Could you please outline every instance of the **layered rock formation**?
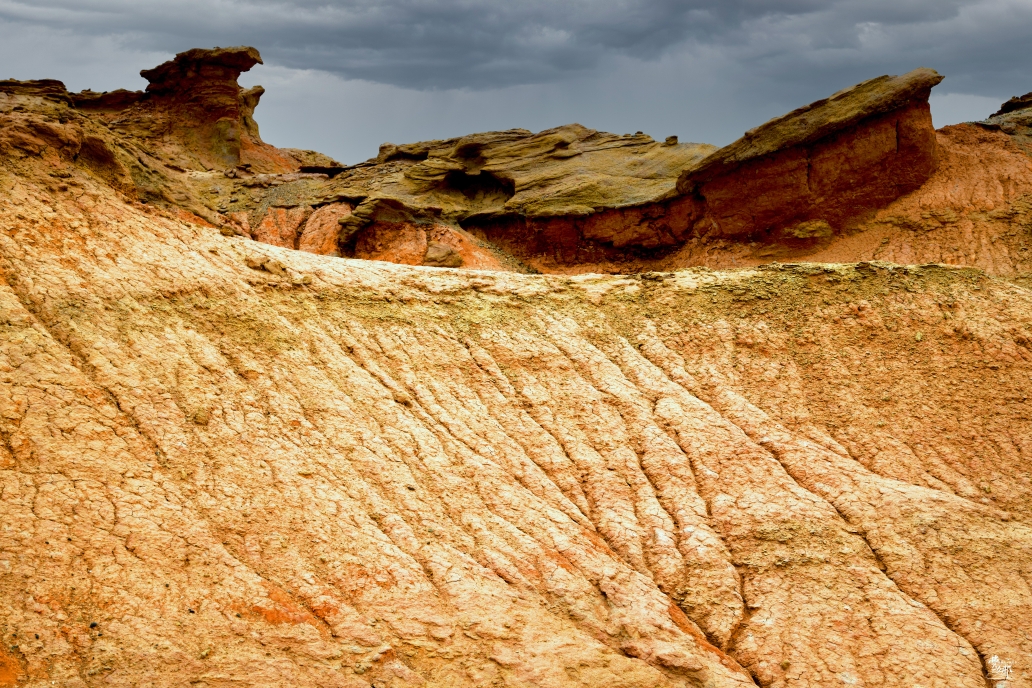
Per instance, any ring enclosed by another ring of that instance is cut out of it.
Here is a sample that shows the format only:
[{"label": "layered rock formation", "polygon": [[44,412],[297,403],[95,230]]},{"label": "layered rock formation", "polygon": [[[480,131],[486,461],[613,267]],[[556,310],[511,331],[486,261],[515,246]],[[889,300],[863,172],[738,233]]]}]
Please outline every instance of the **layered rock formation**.
[{"label": "layered rock formation", "polygon": [[[773,261],[817,261],[890,260],[907,263],[937,262],[977,266],[999,276],[1018,277],[1032,272],[1032,129],[1031,110],[1017,106],[982,123],[932,130],[927,107],[927,91],[940,77],[927,69],[900,78],[878,78],[767,124],[723,150],[694,144],[673,148],[649,141],[553,160],[556,148],[539,157],[522,158],[523,169],[541,174],[511,177],[514,194],[509,197],[505,158],[492,154],[513,137],[523,146],[581,128],[566,127],[532,136],[524,132],[468,137],[488,142],[485,169],[490,173],[469,196],[447,186],[448,171],[423,188],[405,176],[454,165],[460,140],[386,147],[379,159],[339,172],[326,181],[298,180],[291,198],[272,202],[329,207],[347,215],[336,245],[324,242],[322,252],[403,263],[421,263],[431,234],[468,247],[465,266],[552,272],[647,272],[698,266],[725,268],[761,265]],[[625,170],[660,170],[644,182]],[[660,168],[643,161],[668,154]],[[612,191],[603,202],[600,188]],[[590,132],[589,138],[614,139]]]},{"label": "layered rock formation", "polygon": [[855,86],[769,122],[746,133],[744,137],[708,157],[697,167],[684,170],[678,182],[678,191],[698,197],[701,231],[726,236],[743,237],[781,233],[786,239],[808,239],[831,235],[861,221],[867,212],[875,210],[920,187],[934,172],[938,164],[937,148],[928,101],[930,90],[943,79],[934,70],[920,69],[901,77],[880,77]]},{"label": "layered rock formation", "polygon": [[[1032,225],[1023,203],[1032,186],[1019,109],[935,133],[938,167],[920,188],[888,203],[881,176],[833,237],[758,240],[689,233],[683,245],[644,247],[624,229],[722,217],[712,191],[739,170],[782,158],[747,150],[725,169],[713,149],[565,128],[535,135],[520,130],[432,145],[384,147],[379,160],[349,169],[313,152],[269,149],[285,171],[258,171],[259,162],[227,165],[216,156],[220,138],[145,138],[140,133],[194,107],[161,94],[68,94],[58,82],[0,83],[0,678],[0,686],[186,685],[405,686],[823,687],[827,686],[1032,688],[1032,294],[1017,274]],[[986,266],[1007,280],[970,268],[878,262],[775,265],[729,271],[698,269],[625,275],[526,275],[513,252],[487,239],[516,205],[526,231],[549,231],[535,208],[563,208],[579,231],[611,213],[632,219],[596,241],[602,266],[759,261],[766,249],[842,259],[872,251],[911,263],[931,254]],[[871,111],[828,134],[807,117],[833,121],[838,96],[753,134],[754,143],[779,131],[814,160],[859,123],[903,122],[921,107]],[[805,195],[788,223],[836,222],[837,199]],[[238,122],[245,141],[255,95],[236,89]],[[341,251],[439,267],[396,265],[327,255]],[[891,175],[900,156],[882,145],[873,160]],[[223,83],[237,66],[220,64],[194,75]],[[192,52],[164,72],[186,74],[206,57]],[[644,214],[684,202],[686,215]],[[379,179],[387,194],[354,193]]]},{"label": "layered rock formation", "polygon": [[237,84],[237,76],[262,60],[254,48],[218,48],[211,50],[190,50],[155,68],[140,73],[151,82],[145,92],[124,91],[68,93],[61,81],[0,82],[0,98],[7,98],[0,144],[10,156],[39,155],[45,148],[60,148],[64,158],[91,165],[119,191],[149,204],[197,216],[218,226],[227,225],[239,199],[235,188],[227,195],[219,182],[239,170],[241,176],[271,176],[274,184],[313,175],[300,172],[307,165],[340,165],[316,152],[276,148],[263,142],[252,114],[264,90],[259,86],[246,90]]},{"label": "layered rock formation", "polygon": [[[619,136],[570,125],[534,134],[526,130],[484,133],[460,138],[396,146],[384,143],[376,159],[338,172],[332,179],[310,191],[309,204],[332,203],[355,211],[342,225],[337,250],[356,257],[419,265],[423,261],[430,242],[444,243],[463,256],[463,266],[478,268],[520,267],[512,258],[527,252],[512,250],[483,228],[498,226],[509,228],[530,218],[541,226],[522,233],[520,242],[531,252],[546,244],[558,247],[566,237],[545,227],[555,216],[569,220],[609,209],[628,214],[634,221],[595,223],[591,240],[619,247],[659,247],[679,241],[665,219],[647,217],[638,207],[674,193],[678,174],[716,149],[702,144],[657,143],[643,134]],[[574,237],[575,247],[583,239]]]},{"label": "layered rock formation", "polygon": [[1027,154],[1032,155],[1032,92],[1019,97],[1012,98],[1002,105],[1000,109],[990,117],[979,125],[986,128],[999,130],[1009,135]]},{"label": "layered rock formation", "polygon": [[711,241],[727,237],[807,248],[852,229],[876,211],[921,186],[934,172],[939,158],[927,100],[931,88],[942,79],[935,71],[922,69],[904,76],[876,78],[765,124],[723,150],[700,144],[679,144],[674,137],[661,144],[643,135],[618,137],[571,125],[535,134],[521,129],[399,146],[385,143],[376,159],[337,174],[311,202],[336,195],[364,208],[345,222],[338,249],[353,256],[418,264],[427,243],[417,239],[430,228],[442,235],[462,236],[464,229],[538,269],[553,270],[575,265],[624,262],[627,257],[655,257],[696,237]]},{"label": "layered rock formation", "polygon": [[[1025,233],[1011,229],[1023,226],[1030,186],[1028,109],[1018,97],[978,128],[931,129],[927,93],[941,77],[929,69],[868,81],[756,128],[726,148],[678,143],[675,136],[661,143],[641,134],[618,136],[571,125],[537,133],[516,130],[404,145],[384,144],[377,158],[349,167],[316,152],[274,148],[260,141],[253,113],[263,89],[242,90],[235,79],[261,58],[253,48],[191,50],[144,74],[153,81],[147,92],[67,93],[59,82],[4,82],[0,88],[9,98],[38,99],[50,123],[71,123],[90,138],[83,158],[122,192],[168,210],[197,216],[226,232],[288,248],[406,264],[545,272],[642,272],[694,266],[727,267],[758,265],[772,261],[888,259],[977,265],[999,275],[1016,276],[1032,271]],[[11,111],[21,142],[56,135],[23,130],[37,120]]]},{"label": "layered rock formation", "polygon": [[902,197],[863,220],[849,231],[804,242],[743,241],[732,238],[693,238],[667,256],[638,263],[644,269],[667,270],[696,265],[720,268],[755,266],[775,261],[801,261],[832,262],[862,260],[883,260],[912,264],[939,263],[976,266],[995,275],[1018,278],[1032,273],[1032,159],[1019,133],[1009,135],[992,126],[966,124],[943,128],[936,133],[939,163],[936,173],[918,189]]},{"label": "layered rock formation", "polygon": [[173,684],[238,680],[254,685],[749,685],[982,685],[984,666],[1008,686],[1028,686],[1028,565],[1032,558],[1029,416],[1032,300],[1023,288],[960,269],[829,266],[721,274],[688,271],[660,279],[578,278],[447,272],[336,259],[262,245],[128,205],[84,172],[71,171],[80,196],[49,191],[45,167],[37,175],[4,173],[1,215],[4,288],[2,615],[7,667],[22,685]]}]

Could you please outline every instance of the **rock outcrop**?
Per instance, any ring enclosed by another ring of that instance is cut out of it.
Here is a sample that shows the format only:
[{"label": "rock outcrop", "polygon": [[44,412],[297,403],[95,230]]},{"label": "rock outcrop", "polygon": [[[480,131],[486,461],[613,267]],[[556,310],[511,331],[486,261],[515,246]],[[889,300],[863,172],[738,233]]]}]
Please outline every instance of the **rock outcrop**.
[{"label": "rock outcrop", "polygon": [[[500,266],[495,247],[514,264],[550,272],[584,264],[625,270],[629,262],[657,260],[694,239],[754,241],[806,250],[847,233],[885,206],[921,186],[937,169],[937,144],[927,104],[929,90],[942,78],[932,70],[918,70],[902,77],[879,77],[761,126],[726,148],[678,142],[674,136],[661,143],[641,134],[617,136],[570,125],[534,134],[525,130],[483,133],[454,139],[402,145],[384,144],[377,158],[355,166],[303,165],[301,169],[327,174],[325,182],[295,189],[297,208],[343,203],[353,212],[343,222],[336,244],[322,242],[327,253],[413,264],[424,260],[428,230],[454,243],[467,245],[479,265]],[[248,226],[259,227],[269,212],[261,201],[250,203]],[[292,238],[277,238],[273,241],[288,246]]]},{"label": "rock outcrop", "polygon": [[1028,155],[1032,156],[1032,92],[1019,97],[1012,98],[1002,105],[1000,109],[985,121],[978,124],[986,128],[997,129],[1009,135]]},{"label": "rock outcrop", "polygon": [[862,221],[851,230],[809,242],[771,242],[694,238],[667,256],[642,264],[645,269],[666,270],[689,266],[724,268],[756,266],[776,261],[787,262],[799,261],[828,262],[879,260],[910,264],[938,263],[976,266],[992,274],[1012,278],[1032,275],[1032,156],[1022,148],[1020,135],[1011,135],[978,123],[945,127],[936,133],[939,162],[937,170],[920,188],[902,197]]},{"label": "rock outcrop", "polygon": [[265,172],[285,172],[297,169],[296,161],[262,142],[252,115],[264,90],[259,86],[244,91],[236,82],[240,74],[261,63],[261,57],[255,48],[239,48],[194,49],[179,54],[172,60],[152,69],[141,71],[141,75],[148,80],[147,97],[135,110],[126,113],[123,119],[125,123],[146,129],[154,136],[158,134],[169,137],[195,156],[203,166],[217,169],[234,168],[243,163]]},{"label": "rock outcrop", "polygon": [[1003,103],[998,111],[991,116],[998,117],[1011,113],[1032,108],[1032,91],[1022,96],[1016,96]]},{"label": "rock outcrop", "polygon": [[896,199],[920,187],[937,168],[937,146],[927,101],[930,89],[942,79],[933,70],[917,70],[902,77],[883,77],[865,82],[752,130],[742,139],[720,150],[700,144],[658,143],[643,135],[619,137],[572,125],[535,134],[520,129],[400,146],[385,143],[376,159],[336,177],[328,186],[355,200],[379,201],[384,208],[404,207],[416,219],[404,228],[370,211],[358,227],[358,214],[349,220],[350,236],[371,235],[364,241],[390,244],[413,232],[419,220],[469,229],[537,268],[613,260],[618,256],[678,247],[696,235],[809,245],[843,233]]},{"label": "rock outcrop", "polygon": [[[203,218],[226,233],[310,252],[408,264],[529,272],[644,272],[696,266],[735,267],[802,259],[836,261],[883,259],[974,265],[1011,278],[1032,272],[1027,206],[1031,191],[1032,125],[1024,99],[1014,98],[983,123],[932,131],[926,97],[940,77],[930,69],[868,81],[761,126],[726,148],[680,143],[672,136],[661,143],[641,134],[618,136],[571,125],[541,132],[514,130],[403,145],[383,144],[377,158],[349,167],[314,151],[275,148],[260,141],[254,115],[262,87],[244,91],[235,83],[238,74],[261,58],[252,48],[189,51],[147,73],[154,81],[149,92],[68,93],[59,81],[0,82],[0,97],[9,101],[4,139],[10,151],[64,150],[65,159],[80,161],[124,194],[169,211]],[[239,149],[225,146],[239,138]]]},{"label": "rock outcrop", "polygon": [[262,61],[255,48],[237,48],[195,49],[178,54],[173,60],[140,73],[150,82],[145,92],[121,90],[99,93],[87,90],[79,93],[69,93],[61,81],[45,80],[28,82],[0,81],[0,94],[35,96],[65,104],[124,135],[137,144],[143,143],[163,161],[181,169],[204,170],[244,167],[259,172],[278,173],[299,171],[299,158],[262,142],[252,114],[264,90],[260,85],[244,91],[236,82],[240,74]]},{"label": "rock outcrop", "polygon": [[26,96],[36,98],[43,98],[53,101],[65,103],[71,103],[72,99],[63,82],[50,79],[23,81],[12,80],[0,80],[0,93],[9,96]]},{"label": "rock outcrop", "polygon": [[780,237],[805,240],[830,236],[864,220],[866,215],[919,188],[934,172],[938,164],[937,147],[928,101],[930,90],[943,79],[931,69],[919,69],[901,77],[879,77],[839,92],[829,98],[784,115],[746,133],[744,137],[713,154],[696,167],[684,170],[678,183],[679,192],[695,196],[701,205],[695,227],[697,232],[730,237]]},{"label": "rock outcrop", "polygon": [[[524,129],[478,134],[460,138],[403,145],[383,144],[378,158],[339,172],[318,191],[325,197],[340,197],[362,205],[343,227],[339,250],[356,257],[386,259],[409,263],[423,259],[408,251],[370,250],[370,246],[414,245],[411,239],[429,230],[452,244],[467,246],[472,260],[479,265],[498,264],[489,249],[478,246],[470,231],[482,240],[489,239],[481,228],[498,224],[508,226],[532,217],[545,223],[549,217],[583,217],[605,208],[633,208],[674,192],[679,172],[716,149],[702,144],[659,143],[642,134],[622,136],[598,132],[578,125],[570,125],[534,134]],[[659,246],[675,241],[658,224],[618,227],[603,239],[619,246]],[[524,244],[539,244],[542,237],[528,231]]]}]

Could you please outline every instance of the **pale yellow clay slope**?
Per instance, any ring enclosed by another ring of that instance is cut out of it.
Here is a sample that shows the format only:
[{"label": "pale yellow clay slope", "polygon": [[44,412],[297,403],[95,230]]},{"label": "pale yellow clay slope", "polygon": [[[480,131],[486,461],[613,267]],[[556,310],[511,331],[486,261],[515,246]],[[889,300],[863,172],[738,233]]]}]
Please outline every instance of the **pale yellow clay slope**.
[{"label": "pale yellow clay slope", "polygon": [[1032,684],[1032,413],[1032,291],[971,270],[877,264],[776,267],[753,271],[562,277],[418,268],[317,256],[228,237],[132,204],[81,174],[56,188],[44,175],[0,173],[0,605],[0,686],[707,686],[856,686],[1029,688]]}]

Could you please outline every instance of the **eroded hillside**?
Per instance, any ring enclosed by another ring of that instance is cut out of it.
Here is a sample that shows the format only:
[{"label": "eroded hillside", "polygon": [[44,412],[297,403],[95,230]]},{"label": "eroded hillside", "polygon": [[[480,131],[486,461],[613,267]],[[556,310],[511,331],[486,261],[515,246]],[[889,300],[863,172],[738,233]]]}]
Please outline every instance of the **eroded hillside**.
[{"label": "eroded hillside", "polygon": [[[460,234],[512,272],[444,269],[339,258],[253,240],[227,210],[207,196],[209,185],[250,181],[268,216],[347,229],[352,212],[286,203],[345,174],[334,162],[269,147],[246,127],[227,139],[235,113],[219,117],[200,143],[117,133],[140,118],[101,120],[33,88],[33,93],[4,95],[0,186],[0,685],[485,686],[1032,686],[1032,293],[1016,277],[1029,231],[1019,200],[1029,162],[1013,114],[994,129],[966,125],[936,133],[937,163],[926,182],[820,247],[827,261],[850,259],[847,242],[899,262],[970,261],[1008,279],[969,267],[881,262],[775,264],[725,271],[696,268],[628,275],[532,275],[519,258]],[[700,256],[745,262],[750,242],[721,239]],[[380,204],[400,227],[415,224],[410,208]],[[976,237],[954,254],[933,237]],[[949,184],[949,171],[981,176],[975,185]],[[640,140],[645,157],[680,154]],[[241,157],[219,169],[207,150]]]}]

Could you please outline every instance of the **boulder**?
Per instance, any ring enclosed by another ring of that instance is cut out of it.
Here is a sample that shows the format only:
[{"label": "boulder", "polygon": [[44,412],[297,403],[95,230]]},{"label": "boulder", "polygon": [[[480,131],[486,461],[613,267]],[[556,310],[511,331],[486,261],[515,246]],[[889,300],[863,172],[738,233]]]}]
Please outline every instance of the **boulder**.
[{"label": "boulder", "polygon": [[463,230],[438,223],[429,226],[426,230],[428,241],[428,247],[423,264],[439,267],[460,267],[479,270],[513,270],[515,265],[503,265],[502,258],[497,252],[492,250],[489,244],[479,240],[470,233]]},{"label": "boulder", "polygon": [[317,254],[339,256],[338,238],[340,233],[340,220],[351,215],[352,207],[346,203],[334,203],[316,209],[306,223],[300,237],[298,246],[299,250]]},{"label": "boulder", "polygon": [[311,214],[311,209],[304,207],[285,208],[278,207],[269,209],[253,232],[253,238],[261,242],[292,249],[298,248],[299,233]]},{"label": "boulder", "polygon": [[430,241],[428,243],[427,250],[424,256],[423,264],[436,267],[461,267],[463,263],[462,257],[455,249],[448,245],[440,242]]}]

